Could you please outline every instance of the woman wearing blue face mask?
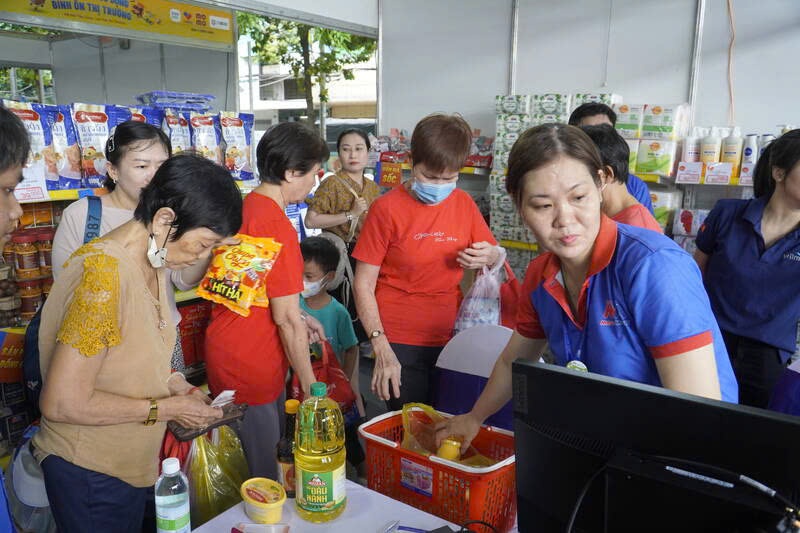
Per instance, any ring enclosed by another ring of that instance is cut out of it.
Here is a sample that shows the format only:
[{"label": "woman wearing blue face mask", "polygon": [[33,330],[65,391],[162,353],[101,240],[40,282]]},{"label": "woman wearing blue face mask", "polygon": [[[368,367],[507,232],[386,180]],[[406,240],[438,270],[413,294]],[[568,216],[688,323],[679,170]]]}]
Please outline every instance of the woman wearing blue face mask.
[{"label": "woman wearing blue face mask", "polygon": [[458,115],[433,114],[422,119],[415,128],[411,138],[412,179],[378,199],[370,209],[353,255],[357,262],[354,286],[359,317],[373,346],[376,357],[371,389],[395,411],[408,402],[432,403],[431,379],[438,354],[451,336],[461,296],[460,285],[464,269],[477,269],[494,264],[500,257],[499,248],[472,198],[456,186],[460,169],[469,153],[472,135],[469,125]]}]

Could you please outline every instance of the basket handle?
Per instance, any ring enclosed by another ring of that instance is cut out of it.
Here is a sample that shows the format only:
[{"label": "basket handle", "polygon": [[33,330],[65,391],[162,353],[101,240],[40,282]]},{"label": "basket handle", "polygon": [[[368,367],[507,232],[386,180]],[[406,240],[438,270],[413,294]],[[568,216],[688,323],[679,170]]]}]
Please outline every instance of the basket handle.
[{"label": "basket handle", "polygon": [[400,444],[367,432],[365,429],[366,428],[385,419],[395,416],[399,411],[391,411],[382,415],[375,417],[369,421],[364,423],[358,427],[358,431],[361,437],[366,438],[393,448],[398,448]]}]

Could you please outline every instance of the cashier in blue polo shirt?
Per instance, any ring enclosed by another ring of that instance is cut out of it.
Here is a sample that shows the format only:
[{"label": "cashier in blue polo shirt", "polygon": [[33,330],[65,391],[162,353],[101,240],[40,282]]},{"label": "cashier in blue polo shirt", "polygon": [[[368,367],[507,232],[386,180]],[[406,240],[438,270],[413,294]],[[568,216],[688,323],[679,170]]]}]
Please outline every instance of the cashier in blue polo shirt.
[{"label": "cashier in blue polo shirt", "polygon": [[740,401],[748,405],[767,407],[773,388],[795,348],[797,325],[800,318],[800,130],[792,130],[771,143],[768,154],[759,161],[759,174],[766,174],[769,181],[766,187],[757,188],[761,195],[751,200],[719,200],[698,232],[695,258],[704,276],[705,285],[739,383]]},{"label": "cashier in blue polo shirt", "polygon": [[517,328],[496,362],[486,387],[470,412],[450,419],[437,429],[438,440],[454,434],[463,438],[465,447],[477,433],[481,423],[511,398],[511,364],[518,356],[536,360],[547,342],[557,364],[736,403],[738,391],[734,375],[698,269],[691,257],[666,236],[649,230],[616,223],[601,213],[602,160],[592,140],[579,128],[561,124],[547,124],[527,130],[515,143],[509,156],[507,190],[540,246],[548,251],[532,261],[524,281]]}]

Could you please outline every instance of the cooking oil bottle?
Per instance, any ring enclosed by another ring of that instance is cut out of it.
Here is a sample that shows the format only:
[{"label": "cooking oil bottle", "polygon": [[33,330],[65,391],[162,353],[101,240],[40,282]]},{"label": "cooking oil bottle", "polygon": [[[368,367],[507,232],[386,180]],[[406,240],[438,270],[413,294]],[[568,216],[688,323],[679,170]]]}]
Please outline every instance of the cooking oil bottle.
[{"label": "cooking oil bottle", "polygon": [[345,481],[345,432],[344,419],[337,403],[328,397],[326,384],[321,382],[311,384],[311,395],[301,405],[298,412],[295,437],[296,505],[298,515],[305,520],[318,523],[330,521],[337,517],[344,511],[346,504]]}]

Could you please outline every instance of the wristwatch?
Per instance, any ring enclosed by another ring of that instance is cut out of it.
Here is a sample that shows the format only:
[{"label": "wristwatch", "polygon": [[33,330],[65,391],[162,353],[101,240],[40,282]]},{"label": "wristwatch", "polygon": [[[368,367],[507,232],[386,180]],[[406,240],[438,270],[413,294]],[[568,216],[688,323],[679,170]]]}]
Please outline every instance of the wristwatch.
[{"label": "wristwatch", "polygon": [[353,218],[353,214],[349,211],[344,214],[346,214],[346,218],[347,222],[352,222]]},{"label": "wristwatch", "polygon": [[369,335],[370,340],[373,339],[374,339],[384,334],[383,333],[383,332],[379,330],[373,330]]},{"label": "wristwatch", "polygon": [[157,422],[158,418],[158,405],[156,400],[150,397],[150,407],[147,419],[144,421],[144,425],[149,426],[153,425]]}]

